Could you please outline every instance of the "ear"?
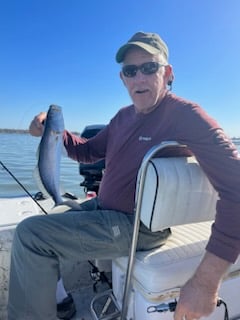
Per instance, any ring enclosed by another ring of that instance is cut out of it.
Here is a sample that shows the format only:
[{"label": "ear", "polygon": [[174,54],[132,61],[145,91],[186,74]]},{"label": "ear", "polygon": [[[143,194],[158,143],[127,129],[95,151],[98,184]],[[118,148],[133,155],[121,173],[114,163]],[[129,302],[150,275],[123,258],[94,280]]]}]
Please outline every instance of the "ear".
[{"label": "ear", "polygon": [[167,65],[165,68],[165,74],[166,84],[170,86],[171,86],[174,79],[174,77],[173,70],[171,65]]},{"label": "ear", "polygon": [[122,71],[120,71],[119,75],[124,85],[126,86],[125,80],[124,77],[122,73]]}]

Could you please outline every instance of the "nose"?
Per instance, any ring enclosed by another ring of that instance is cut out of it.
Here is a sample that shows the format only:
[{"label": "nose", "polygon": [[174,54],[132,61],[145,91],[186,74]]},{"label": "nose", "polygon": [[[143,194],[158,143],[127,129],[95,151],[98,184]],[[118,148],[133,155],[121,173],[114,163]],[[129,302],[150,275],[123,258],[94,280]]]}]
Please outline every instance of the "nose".
[{"label": "nose", "polygon": [[136,81],[145,81],[145,79],[146,75],[145,75],[139,70],[137,70],[137,72],[134,78]]}]

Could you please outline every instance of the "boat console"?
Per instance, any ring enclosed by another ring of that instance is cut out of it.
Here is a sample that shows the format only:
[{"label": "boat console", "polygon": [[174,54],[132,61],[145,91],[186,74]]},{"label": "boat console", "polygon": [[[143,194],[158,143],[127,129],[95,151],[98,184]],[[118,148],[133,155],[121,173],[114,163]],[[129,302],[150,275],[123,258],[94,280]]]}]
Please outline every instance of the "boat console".
[{"label": "boat console", "polygon": [[[103,172],[105,168],[105,161],[104,159],[92,164],[86,164],[80,163],[79,167],[79,171],[80,175],[84,178],[83,182],[80,183],[80,186],[83,187],[86,194],[89,192],[94,192],[97,194],[99,187],[100,182],[102,178]],[[94,136],[106,126],[104,125],[89,125],[88,127],[87,125],[81,134],[81,137],[88,139]]]}]

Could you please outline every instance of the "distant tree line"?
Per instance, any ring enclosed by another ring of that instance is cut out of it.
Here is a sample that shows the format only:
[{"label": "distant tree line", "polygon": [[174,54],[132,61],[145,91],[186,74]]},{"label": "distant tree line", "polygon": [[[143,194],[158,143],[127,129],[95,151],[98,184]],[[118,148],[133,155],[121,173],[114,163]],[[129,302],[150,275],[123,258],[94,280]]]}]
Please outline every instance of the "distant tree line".
[{"label": "distant tree line", "polygon": [[[13,133],[17,134],[15,133],[22,134],[29,134],[29,130],[25,129],[7,129],[5,128],[1,129],[0,127],[0,133]],[[73,132],[74,134],[79,135],[79,132]]]},{"label": "distant tree line", "polygon": [[1,129],[0,127],[0,133],[15,133],[28,134],[29,132],[29,130],[23,129],[5,129],[7,128]]}]

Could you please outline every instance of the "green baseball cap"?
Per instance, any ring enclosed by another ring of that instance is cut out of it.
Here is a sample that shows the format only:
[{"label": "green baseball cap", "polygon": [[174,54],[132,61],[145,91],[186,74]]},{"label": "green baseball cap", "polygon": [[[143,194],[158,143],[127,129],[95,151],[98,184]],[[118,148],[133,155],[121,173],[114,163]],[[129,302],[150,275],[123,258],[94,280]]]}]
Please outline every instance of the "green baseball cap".
[{"label": "green baseball cap", "polygon": [[158,53],[162,53],[164,57],[168,60],[168,48],[166,44],[160,37],[157,33],[153,33],[138,32],[132,36],[125,45],[121,46],[116,55],[116,61],[119,63],[123,62],[126,53],[131,47],[136,46],[141,48],[153,55]]}]

